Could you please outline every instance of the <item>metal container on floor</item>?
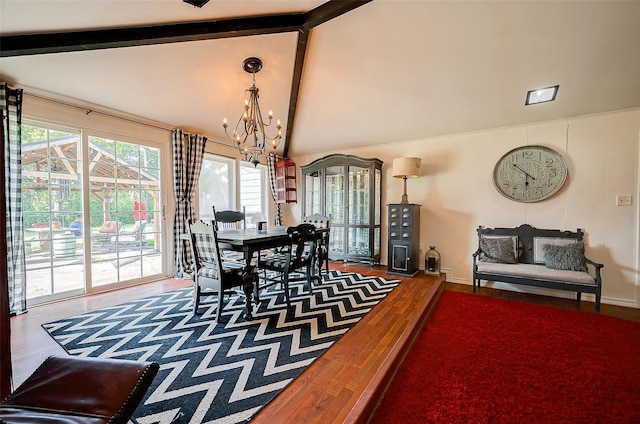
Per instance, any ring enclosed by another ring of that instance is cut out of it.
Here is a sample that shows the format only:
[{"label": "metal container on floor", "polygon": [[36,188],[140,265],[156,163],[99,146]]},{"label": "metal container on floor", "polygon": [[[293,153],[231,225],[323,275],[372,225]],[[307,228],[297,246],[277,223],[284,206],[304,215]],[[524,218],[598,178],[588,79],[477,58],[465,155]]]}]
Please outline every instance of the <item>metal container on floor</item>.
[{"label": "metal container on floor", "polygon": [[57,258],[70,257],[75,256],[76,252],[76,237],[72,234],[58,234],[53,236],[53,256]]}]

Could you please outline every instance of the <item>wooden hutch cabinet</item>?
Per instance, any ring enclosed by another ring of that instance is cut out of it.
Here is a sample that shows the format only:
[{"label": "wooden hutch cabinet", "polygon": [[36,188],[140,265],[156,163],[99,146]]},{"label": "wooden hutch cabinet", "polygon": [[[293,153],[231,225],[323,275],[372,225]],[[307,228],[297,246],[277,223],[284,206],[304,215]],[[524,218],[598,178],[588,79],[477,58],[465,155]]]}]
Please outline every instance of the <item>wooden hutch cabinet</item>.
[{"label": "wooden hutch cabinet", "polygon": [[301,166],[302,176],[302,216],[320,214],[331,218],[330,228],[329,259],[379,264],[381,252],[381,171],[383,162],[376,158],[366,159],[351,155],[335,154],[316,160],[310,164]]},{"label": "wooden hutch cabinet", "polygon": [[388,204],[388,273],[392,274],[413,276],[419,271],[420,257],[419,237],[420,231],[420,205],[416,204]]},{"label": "wooden hutch cabinet", "polygon": [[285,158],[276,162],[275,166],[276,186],[276,203],[282,204],[291,203],[297,203],[296,184],[296,163],[289,159]]}]

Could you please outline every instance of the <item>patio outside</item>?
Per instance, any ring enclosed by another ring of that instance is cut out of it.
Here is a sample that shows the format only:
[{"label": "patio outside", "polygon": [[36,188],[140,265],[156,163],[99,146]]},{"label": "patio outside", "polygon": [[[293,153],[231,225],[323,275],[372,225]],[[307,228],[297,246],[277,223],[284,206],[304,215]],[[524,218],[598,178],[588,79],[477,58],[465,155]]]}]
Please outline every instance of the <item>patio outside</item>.
[{"label": "patio outside", "polygon": [[[22,134],[22,195],[25,251],[27,274],[27,299],[37,303],[84,292],[85,285],[104,286],[129,280],[141,280],[162,273],[162,206],[160,200],[160,153],[158,149],[138,144],[89,136],[83,143],[81,134],[25,125]],[[91,270],[91,282],[84,276]]]}]

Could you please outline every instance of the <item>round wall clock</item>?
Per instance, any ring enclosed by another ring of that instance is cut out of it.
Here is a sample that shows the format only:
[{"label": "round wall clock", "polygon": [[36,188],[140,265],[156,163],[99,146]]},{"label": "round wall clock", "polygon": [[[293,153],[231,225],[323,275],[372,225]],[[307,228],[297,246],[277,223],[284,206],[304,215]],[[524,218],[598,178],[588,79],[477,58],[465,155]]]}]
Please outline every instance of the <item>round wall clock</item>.
[{"label": "round wall clock", "polygon": [[510,199],[521,202],[536,202],[550,197],[562,187],[567,177],[567,167],[563,157],[556,151],[547,147],[536,145],[517,147],[502,156],[495,166],[493,174],[493,181],[496,188],[501,194]]}]

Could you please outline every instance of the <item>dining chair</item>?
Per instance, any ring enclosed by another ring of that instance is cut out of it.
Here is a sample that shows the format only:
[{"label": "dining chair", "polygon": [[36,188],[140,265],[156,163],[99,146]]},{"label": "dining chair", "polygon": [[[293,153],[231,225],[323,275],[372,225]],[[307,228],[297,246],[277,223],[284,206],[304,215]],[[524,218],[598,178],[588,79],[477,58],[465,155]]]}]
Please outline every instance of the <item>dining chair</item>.
[{"label": "dining chair", "polygon": [[213,213],[216,224],[216,228],[219,230],[242,229],[246,228],[246,210],[244,206],[241,211],[227,210],[220,211],[216,211],[215,206],[213,206]]},{"label": "dining chair", "polygon": [[[275,252],[267,256],[259,256],[258,261],[258,268],[264,271],[264,281],[267,283],[259,287],[260,289],[265,288],[271,285],[281,283],[284,288],[286,302],[288,307],[290,307],[289,278],[290,274],[304,268],[304,272],[306,277],[309,293],[313,293],[312,288],[313,268],[316,240],[315,226],[311,224],[305,223],[297,226],[288,227],[287,232],[289,239],[288,243],[279,251]],[[280,277],[276,280],[268,279],[266,273],[268,270],[277,272]]]},{"label": "dining chair", "polygon": [[193,272],[192,277],[194,282],[193,303],[193,313],[197,315],[201,297],[216,295],[218,302],[216,314],[216,322],[220,321],[225,294],[229,295],[237,293],[232,288],[242,287],[244,283],[243,276],[245,272],[245,263],[230,261],[222,261],[218,244],[217,236],[214,222],[208,223],[198,219],[189,221],[187,227],[193,261]]},{"label": "dining chair", "polygon": [[327,229],[327,231],[321,233],[317,240],[316,253],[316,265],[320,276],[322,273],[323,264],[325,269],[325,274],[329,274],[329,259],[328,255],[330,235],[330,228],[331,216],[326,216],[318,214],[313,214],[302,218],[301,222],[313,224],[318,229]]},{"label": "dining chair", "polygon": [[[242,211],[226,210],[222,211],[216,211],[215,206],[212,206],[216,230],[229,230],[242,229],[246,228],[246,216],[245,207],[243,207]],[[243,261],[243,256],[242,252],[233,251],[230,246],[223,244],[219,244],[223,261]]]}]

